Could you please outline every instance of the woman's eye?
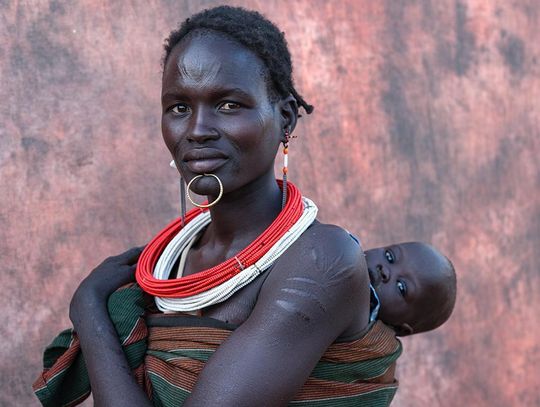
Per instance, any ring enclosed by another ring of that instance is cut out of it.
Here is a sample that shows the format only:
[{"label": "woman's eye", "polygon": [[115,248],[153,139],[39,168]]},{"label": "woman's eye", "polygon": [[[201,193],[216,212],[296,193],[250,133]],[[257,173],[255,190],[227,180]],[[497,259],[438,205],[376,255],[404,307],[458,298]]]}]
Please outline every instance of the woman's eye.
[{"label": "woman's eye", "polygon": [[176,114],[184,114],[188,112],[189,110],[189,109],[186,105],[182,104],[179,104],[175,105],[169,110]]},{"label": "woman's eye", "polygon": [[385,250],[384,255],[387,261],[391,264],[393,264],[395,261],[395,257],[393,253],[389,250]]},{"label": "woman's eye", "polygon": [[219,107],[220,110],[225,110],[227,111],[236,110],[240,108],[240,106],[238,103],[232,102],[223,102]]},{"label": "woman's eye", "polygon": [[404,281],[398,280],[397,282],[397,286],[398,290],[404,298],[407,292],[407,287]]}]

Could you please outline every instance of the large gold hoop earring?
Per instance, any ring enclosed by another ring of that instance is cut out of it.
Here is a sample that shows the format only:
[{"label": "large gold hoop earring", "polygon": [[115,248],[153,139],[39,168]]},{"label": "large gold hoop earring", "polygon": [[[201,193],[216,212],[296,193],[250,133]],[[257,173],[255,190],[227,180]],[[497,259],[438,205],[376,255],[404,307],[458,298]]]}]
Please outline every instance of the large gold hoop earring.
[{"label": "large gold hoop earring", "polygon": [[[203,175],[198,175],[191,179],[187,186],[187,197],[192,204],[197,207],[202,208],[208,208],[213,206],[222,198],[223,192],[223,185],[220,179],[214,174],[201,174]],[[220,190],[218,197],[212,202],[205,205],[196,203],[192,198],[190,194],[191,189],[191,185],[195,180],[205,176],[210,176],[215,178],[219,184]]]}]

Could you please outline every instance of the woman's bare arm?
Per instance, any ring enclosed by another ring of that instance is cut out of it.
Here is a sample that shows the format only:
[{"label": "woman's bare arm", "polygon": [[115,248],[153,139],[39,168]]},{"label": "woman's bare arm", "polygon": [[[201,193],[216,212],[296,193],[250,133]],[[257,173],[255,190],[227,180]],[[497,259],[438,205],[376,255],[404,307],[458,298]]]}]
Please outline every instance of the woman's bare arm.
[{"label": "woman's bare arm", "polygon": [[95,406],[113,406],[117,407],[128,406],[132,407],[152,405],[144,392],[134,379],[123,351],[115,329],[108,314],[107,301],[109,295],[122,285],[134,280],[135,264],[141,252],[142,248],[134,248],[118,256],[108,258],[94,270],[81,284],[74,295],[70,307],[70,317],[80,340],[81,349],[84,356],[91,385]]},{"label": "woman's bare arm", "polygon": [[325,225],[311,227],[288,251],[285,256],[278,261],[262,288],[256,305],[250,317],[219,348],[206,364],[191,395],[183,406],[221,406],[225,407],[258,406],[285,406],[298,392],[329,345],[352,324],[359,326],[359,331],[367,326],[369,311],[369,280],[364,260],[357,246],[343,230]]},{"label": "woman's bare arm", "polygon": [[[185,406],[232,406],[236,407],[259,405],[276,406],[287,405],[299,390],[326,349],[360,315],[365,314],[365,320],[359,324],[361,330],[368,322],[369,298],[368,279],[364,261],[355,243],[340,229],[319,225],[309,229],[298,243],[292,246],[284,257],[278,261],[262,288],[257,304],[248,320],[237,329],[208,362]],[[108,259],[95,269],[81,285],[72,299],[70,316],[79,335],[86,362],[96,406],[150,406],[151,402],[133,378],[107,310],[106,299],[117,288],[133,279],[134,264],[141,251],[131,250],[119,256]]]}]

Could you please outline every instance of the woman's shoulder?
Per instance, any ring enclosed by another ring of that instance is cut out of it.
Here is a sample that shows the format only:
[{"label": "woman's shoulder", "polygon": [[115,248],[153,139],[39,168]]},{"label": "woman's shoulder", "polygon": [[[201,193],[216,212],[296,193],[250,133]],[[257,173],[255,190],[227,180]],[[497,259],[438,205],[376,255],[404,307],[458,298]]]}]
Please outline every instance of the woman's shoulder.
[{"label": "woman's shoulder", "polygon": [[357,239],[353,238],[349,232],[343,228],[339,226],[331,224],[326,224],[316,221],[303,233],[299,240],[299,245],[311,247],[314,250],[321,251],[329,256],[339,255],[344,260],[353,260],[357,261],[359,256],[363,257],[363,252]]},{"label": "woman's shoulder", "polygon": [[362,277],[367,274],[364,256],[361,248],[346,230],[338,226],[315,221],[287,251],[276,267],[287,269],[287,273],[307,275],[321,279],[328,279],[332,280],[336,277],[343,279]]},{"label": "woman's shoulder", "polygon": [[266,306],[272,302],[286,304],[290,308],[309,316],[309,320],[316,321],[318,317],[342,319],[341,330],[335,334],[352,331],[357,332],[367,324],[369,307],[369,280],[365,259],[360,247],[350,236],[346,230],[338,226],[315,222],[277,261],[262,288],[260,298],[264,298]]}]

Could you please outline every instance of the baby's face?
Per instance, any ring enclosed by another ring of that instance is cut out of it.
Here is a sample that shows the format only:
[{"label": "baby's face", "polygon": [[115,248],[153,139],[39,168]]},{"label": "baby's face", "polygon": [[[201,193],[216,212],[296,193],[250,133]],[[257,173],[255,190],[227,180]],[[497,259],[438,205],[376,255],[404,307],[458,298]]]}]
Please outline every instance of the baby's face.
[{"label": "baby's face", "polygon": [[[430,315],[430,305],[438,303],[435,298],[440,295],[447,275],[448,263],[444,256],[427,244],[416,242],[392,245],[387,247],[371,249],[365,252],[371,282],[380,299],[381,307],[379,313],[379,319],[388,325],[393,326],[400,335],[414,333],[419,322],[424,320]],[[400,332],[400,327],[406,331]]]}]

